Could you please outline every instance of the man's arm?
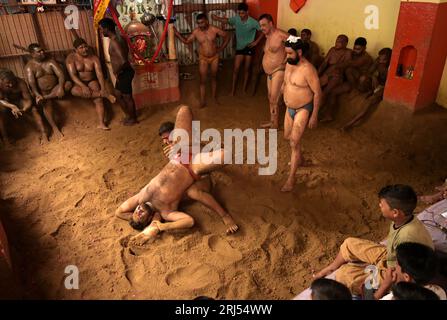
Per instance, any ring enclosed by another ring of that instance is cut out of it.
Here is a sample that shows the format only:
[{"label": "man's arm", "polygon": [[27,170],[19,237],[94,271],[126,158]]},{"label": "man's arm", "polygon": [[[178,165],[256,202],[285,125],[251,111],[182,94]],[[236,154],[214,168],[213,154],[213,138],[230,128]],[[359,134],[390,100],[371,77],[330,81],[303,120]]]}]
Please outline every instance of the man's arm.
[{"label": "man's arm", "polygon": [[183,37],[174,26],[174,31],[175,35],[182,43],[187,44],[192,44],[195,39],[195,34],[196,30],[195,30],[190,34],[188,38]]},{"label": "man's arm", "polygon": [[33,103],[33,99],[30,93],[26,83],[21,79],[19,79],[19,87],[21,92],[23,104],[23,110],[24,112],[28,110],[32,107]]},{"label": "man's arm", "polygon": [[317,127],[318,121],[318,114],[320,106],[322,94],[321,87],[317,71],[316,70],[313,66],[308,67],[307,77],[307,81],[310,88],[314,94],[313,102],[314,106],[314,109],[312,113],[311,117],[309,121],[309,128],[312,129]]},{"label": "man's arm", "polygon": [[222,17],[215,15],[217,14],[212,14],[211,17],[212,19],[225,24],[229,23],[229,18],[225,17],[226,16]]},{"label": "man's arm", "polygon": [[104,96],[106,90],[104,77],[99,59],[97,56],[93,56],[94,65],[95,67],[95,71],[98,81],[100,85],[101,91],[103,94]]},{"label": "man's arm", "polygon": [[216,31],[217,35],[218,35],[224,39],[223,43],[222,44],[219,48],[217,48],[218,53],[224,50],[225,48],[228,44],[231,38],[229,33],[219,28],[215,27],[218,30]]},{"label": "man's arm", "polygon": [[59,64],[59,63],[52,59],[49,62],[52,69],[55,75],[57,76],[58,80],[58,85],[57,96],[58,98],[62,98],[65,94],[64,85],[65,87],[65,80],[66,82],[65,76],[63,70]]},{"label": "man's arm", "polygon": [[385,275],[383,280],[380,285],[380,286],[374,294],[374,298],[375,300],[379,300],[385,296],[387,294],[388,294],[392,286],[397,280],[396,274],[394,268],[388,268]]},{"label": "man's arm", "polygon": [[258,34],[257,38],[251,43],[247,46],[250,48],[256,47],[259,43],[265,36],[264,33],[260,32],[257,32]]},{"label": "man's arm", "polygon": [[17,118],[22,115],[22,113],[19,108],[15,105],[7,101],[0,98],[0,106],[10,109],[15,118]]},{"label": "man's arm", "polygon": [[319,68],[318,70],[318,74],[321,76],[324,72],[326,69],[328,65],[329,59],[333,52],[333,48],[331,48],[327,54],[323,62]]},{"label": "man's arm", "polygon": [[27,81],[30,86],[33,93],[36,97],[36,103],[39,103],[43,98],[43,97],[39,91],[38,87],[37,86],[37,82],[34,73],[32,69],[28,64],[25,68],[25,72],[26,78]]}]

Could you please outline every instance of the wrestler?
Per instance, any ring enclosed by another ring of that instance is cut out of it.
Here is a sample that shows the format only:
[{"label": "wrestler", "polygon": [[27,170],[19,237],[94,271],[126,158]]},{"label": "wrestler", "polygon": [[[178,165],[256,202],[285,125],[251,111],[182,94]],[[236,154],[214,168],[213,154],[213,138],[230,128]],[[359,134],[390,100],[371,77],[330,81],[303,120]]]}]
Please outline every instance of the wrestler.
[{"label": "wrestler", "polygon": [[[214,101],[217,103],[217,82],[216,77],[219,64],[219,53],[223,51],[228,44],[230,40],[229,34],[217,27],[210,25],[207,16],[204,14],[199,14],[196,18],[198,27],[197,27],[186,40],[176,29],[174,29],[176,37],[185,44],[190,44],[197,40],[199,47],[199,61],[200,83],[200,107],[202,108],[206,106],[206,100],[205,102],[207,76],[209,67],[211,67],[212,93]],[[217,36],[223,37],[223,43],[219,48],[217,45]]]},{"label": "wrestler", "polygon": [[[168,230],[190,228],[194,225],[194,219],[186,213],[178,211],[178,206],[185,193],[196,181],[200,180],[200,176],[223,166],[224,162],[225,151],[221,149],[207,153],[189,154],[182,151],[176,153],[172,147],[177,144],[183,147],[191,144],[192,134],[192,113],[190,107],[182,106],[177,115],[175,129],[184,129],[188,134],[187,141],[174,133],[171,138],[173,145],[167,146],[174,153],[170,153],[170,161],[139,193],[125,201],[117,210],[115,215],[123,219],[130,220],[132,225],[139,229],[145,229],[130,240],[132,243],[138,246],[154,239],[158,233]],[[154,213],[152,223],[150,217]],[[148,206],[142,208],[143,203]]]},{"label": "wrestler", "polygon": [[99,27],[104,37],[108,37],[110,39],[109,52],[113,72],[116,78],[115,90],[115,94],[122,109],[126,116],[122,123],[125,125],[133,125],[138,123],[135,103],[132,94],[132,82],[135,72],[128,60],[128,54],[129,50],[127,44],[116,35],[116,24],[111,18],[104,18],[99,23]]},{"label": "wrestler", "polygon": [[34,96],[36,105],[42,107],[45,117],[53,130],[53,134],[56,134],[60,137],[64,136],[53,119],[53,111],[54,105],[53,100],[62,98],[71,90],[72,86],[71,81],[66,81],[64,71],[57,61],[47,56],[45,52],[38,43],[33,43],[28,46],[28,50],[31,55],[31,60],[26,64],[25,69],[26,79]]},{"label": "wrestler", "polygon": [[301,140],[307,126],[311,129],[316,128],[318,121],[318,115],[322,93],[317,70],[305,57],[310,46],[297,37],[289,36],[286,44],[287,61],[283,89],[284,101],[287,107],[284,123],[284,137],[290,142],[291,150],[291,166],[288,178],[281,190],[283,192],[288,192],[292,191],[296,181],[296,174],[299,164],[302,163],[301,148]]},{"label": "wrestler", "polygon": [[0,130],[4,143],[8,145],[9,141],[5,125],[6,117],[8,109],[10,109],[16,118],[24,113],[25,115],[30,110],[40,133],[40,141],[41,145],[44,141],[48,141],[48,137],[46,133],[42,119],[37,109],[34,105],[33,100],[26,83],[23,79],[16,77],[11,70],[0,68]]},{"label": "wrestler", "polygon": [[264,14],[260,16],[259,21],[262,31],[266,37],[266,41],[264,49],[264,54],[262,62],[264,70],[267,75],[267,81],[268,95],[270,110],[270,121],[262,125],[262,127],[267,128],[278,129],[279,117],[278,105],[281,93],[280,93],[284,78],[285,65],[286,55],[284,43],[290,35],[282,30],[276,28],[273,24],[273,17],[269,14]]},{"label": "wrestler", "polygon": [[70,76],[74,83],[74,85],[71,91],[72,95],[75,96],[89,99],[93,99],[98,117],[98,129],[109,130],[111,129],[105,124],[105,114],[103,98],[107,98],[111,103],[115,103],[116,99],[114,96],[106,91],[105,82],[99,59],[96,55],[90,53],[90,49],[85,40],[81,38],[74,39],[73,45],[75,49],[75,52],[70,54],[66,59],[66,66]]}]

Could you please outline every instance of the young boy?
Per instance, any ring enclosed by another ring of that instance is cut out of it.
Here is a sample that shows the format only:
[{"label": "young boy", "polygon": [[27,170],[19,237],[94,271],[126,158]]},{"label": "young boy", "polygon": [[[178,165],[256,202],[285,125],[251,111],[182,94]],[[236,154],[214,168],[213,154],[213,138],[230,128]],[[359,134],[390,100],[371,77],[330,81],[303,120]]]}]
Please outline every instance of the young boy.
[{"label": "young boy", "polygon": [[[412,214],[417,204],[417,195],[411,187],[406,185],[391,185],[383,188],[379,193],[379,206],[383,216],[392,222],[388,236],[386,246],[367,240],[355,238],[348,238],[344,241],[336,258],[332,263],[314,276],[315,279],[322,278],[337,270],[335,279],[348,287],[354,295],[361,295],[363,286],[367,280],[372,287],[378,287],[377,282],[381,283],[383,281],[387,268],[395,267],[396,263],[396,249],[400,243],[413,242],[425,245],[433,249],[434,247],[433,242],[428,232],[422,222]],[[370,276],[366,273],[367,267],[372,265],[374,273]]]},{"label": "young boy", "polygon": [[402,282],[414,283],[432,291],[442,300],[446,300],[446,295],[443,289],[437,285],[429,284],[436,275],[438,268],[438,260],[434,250],[422,244],[407,242],[399,245],[396,250],[396,254],[397,260],[395,268],[388,268],[385,277],[382,282],[380,287],[374,295],[375,299],[388,300],[393,300],[393,293],[386,294],[391,289],[392,285]]},{"label": "young boy", "polygon": [[328,279],[322,278],[324,279],[318,279],[314,281],[311,285],[311,296],[312,300],[352,300],[351,294],[348,288],[344,285],[334,280]]}]

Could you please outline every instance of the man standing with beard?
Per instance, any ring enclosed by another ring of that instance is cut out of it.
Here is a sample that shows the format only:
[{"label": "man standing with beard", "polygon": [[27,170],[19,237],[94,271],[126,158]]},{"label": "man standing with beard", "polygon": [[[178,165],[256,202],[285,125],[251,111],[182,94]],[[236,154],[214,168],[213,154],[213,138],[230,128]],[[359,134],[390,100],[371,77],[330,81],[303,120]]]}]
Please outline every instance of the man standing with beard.
[{"label": "man standing with beard", "polygon": [[318,114],[322,93],[317,70],[305,57],[310,46],[297,37],[289,36],[285,44],[287,56],[287,62],[285,72],[283,88],[282,89],[287,110],[285,115],[284,126],[284,138],[290,141],[291,151],[291,166],[289,176],[281,191],[286,192],[292,191],[296,181],[295,175],[299,165],[302,161],[301,148],[301,139],[307,126],[311,129],[316,128],[318,121]]}]

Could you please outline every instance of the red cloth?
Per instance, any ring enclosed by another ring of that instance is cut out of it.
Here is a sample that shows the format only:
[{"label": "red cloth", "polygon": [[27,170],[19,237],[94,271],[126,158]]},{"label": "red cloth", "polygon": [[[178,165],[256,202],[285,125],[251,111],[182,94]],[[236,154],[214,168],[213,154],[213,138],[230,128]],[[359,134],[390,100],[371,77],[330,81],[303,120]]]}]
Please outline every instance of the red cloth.
[{"label": "red cloth", "polygon": [[296,13],[305,5],[307,0],[291,0],[290,3],[290,8]]}]

